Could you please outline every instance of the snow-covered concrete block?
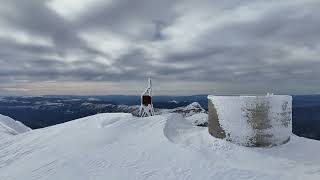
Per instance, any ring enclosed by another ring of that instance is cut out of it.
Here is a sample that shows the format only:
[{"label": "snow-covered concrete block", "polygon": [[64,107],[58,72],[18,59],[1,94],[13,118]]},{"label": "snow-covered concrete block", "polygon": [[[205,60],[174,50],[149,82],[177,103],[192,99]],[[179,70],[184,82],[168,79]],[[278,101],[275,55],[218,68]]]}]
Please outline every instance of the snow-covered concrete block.
[{"label": "snow-covered concrete block", "polygon": [[208,95],[208,115],[209,113],[208,123],[209,133],[214,136],[219,138],[223,138],[234,143],[246,146],[254,146],[258,147],[263,146],[273,146],[285,143],[289,141],[292,130],[292,97],[285,95],[248,96],[216,96]]}]

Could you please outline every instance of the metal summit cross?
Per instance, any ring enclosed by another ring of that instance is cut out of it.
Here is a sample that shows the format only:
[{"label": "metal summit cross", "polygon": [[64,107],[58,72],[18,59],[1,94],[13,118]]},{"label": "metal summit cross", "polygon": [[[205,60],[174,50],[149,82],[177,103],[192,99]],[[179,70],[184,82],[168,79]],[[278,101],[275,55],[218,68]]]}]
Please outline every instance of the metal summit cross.
[{"label": "metal summit cross", "polygon": [[145,91],[141,94],[141,104],[139,112],[139,116],[142,117],[146,117],[155,115],[154,114],[154,110],[152,102],[152,85],[151,78],[149,78],[148,81],[148,86]]}]

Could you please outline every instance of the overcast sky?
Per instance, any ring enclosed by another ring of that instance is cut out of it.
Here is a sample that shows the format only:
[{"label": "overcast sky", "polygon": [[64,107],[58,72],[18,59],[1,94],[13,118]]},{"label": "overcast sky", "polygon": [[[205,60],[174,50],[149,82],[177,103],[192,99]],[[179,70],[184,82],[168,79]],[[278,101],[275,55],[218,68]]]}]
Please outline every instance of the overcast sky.
[{"label": "overcast sky", "polygon": [[1,0],[0,11],[0,95],[35,95],[58,94],[91,95],[126,94],[140,94],[146,85],[146,80],[150,75],[154,80],[154,94],[163,95],[213,94],[253,94],[271,92],[285,94],[303,94],[320,93],[320,0],[253,0],[249,1],[245,0],[121,0]]}]

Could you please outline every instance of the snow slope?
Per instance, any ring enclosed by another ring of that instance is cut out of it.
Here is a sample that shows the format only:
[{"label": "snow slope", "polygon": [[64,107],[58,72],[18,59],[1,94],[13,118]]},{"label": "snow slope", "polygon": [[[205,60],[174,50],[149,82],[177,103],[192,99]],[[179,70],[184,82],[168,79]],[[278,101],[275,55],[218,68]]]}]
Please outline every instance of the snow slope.
[{"label": "snow slope", "polygon": [[7,136],[15,135],[26,132],[31,130],[31,129],[20,122],[12,119],[11,118],[0,114],[0,138],[3,138]]},{"label": "snow slope", "polygon": [[320,176],[320,158],[317,154],[320,147],[320,142],[295,136],[286,144],[271,148],[251,148],[238,146],[213,137],[208,134],[207,128],[194,126],[178,114],[171,114],[142,118],[134,117],[130,114],[117,113],[113,114],[100,114],[46,128],[35,130],[19,135],[0,139],[0,180],[55,180],[60,179],[75,180],[148,180],[208,180],[217,179],[221,180],[242,179],[291,179],[318,180]]}]

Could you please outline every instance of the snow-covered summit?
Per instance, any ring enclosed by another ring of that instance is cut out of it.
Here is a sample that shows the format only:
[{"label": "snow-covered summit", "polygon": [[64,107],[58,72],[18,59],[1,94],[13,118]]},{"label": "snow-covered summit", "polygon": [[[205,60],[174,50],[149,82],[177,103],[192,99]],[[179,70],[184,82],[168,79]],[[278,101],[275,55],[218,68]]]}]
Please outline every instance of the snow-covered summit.
[{"label": "snow-covered summit", "polygon": [[169,112],[182,114],[184,117],[188,117],[198,113],[205,113],[206,111],[201,106],[198,102],[194,102],[184,107],[180,107],[173,109],[169,110]]},{"label": "snow-covered summit", "polygon": [[186,110],[195,110],[196,109],[203,110],[203,109],[199,103],[198,102],[194,102],[185,107]]},{"label": "snow-covered summit", "polygon": [[69,179],[86,180],[90,179],[101,180],[107,179],[120,180],[124,179],[141,180],[174,180],[197,179],[205,180],[220,179],[228,180],[239,179],[260,179],[264,180],[277,179],[292,180],[299,179],[318,180],[320,176],[320,157],[316,155],[320,146],[320,142],[299,137],[292,135],[291,141],[286,144],[272,148],[251,148],[239,146],[210,136],[207,128],[194,126],[178,114],[169,114],[143,118],[134,117],[130,114],[120,113],[100,114],[41,129],[31,131],[22,136],[16,136],[0,139],[0,180],[12,180],[39,179],[44,180]]},{"label": "snow-covered summit", "polygon": [[15,135],[26,132],[31,130],[31,129],[20,122],[18,121],[16,121],[11,118],[0,114],[0,138],[1,138],[5,136]]}]

